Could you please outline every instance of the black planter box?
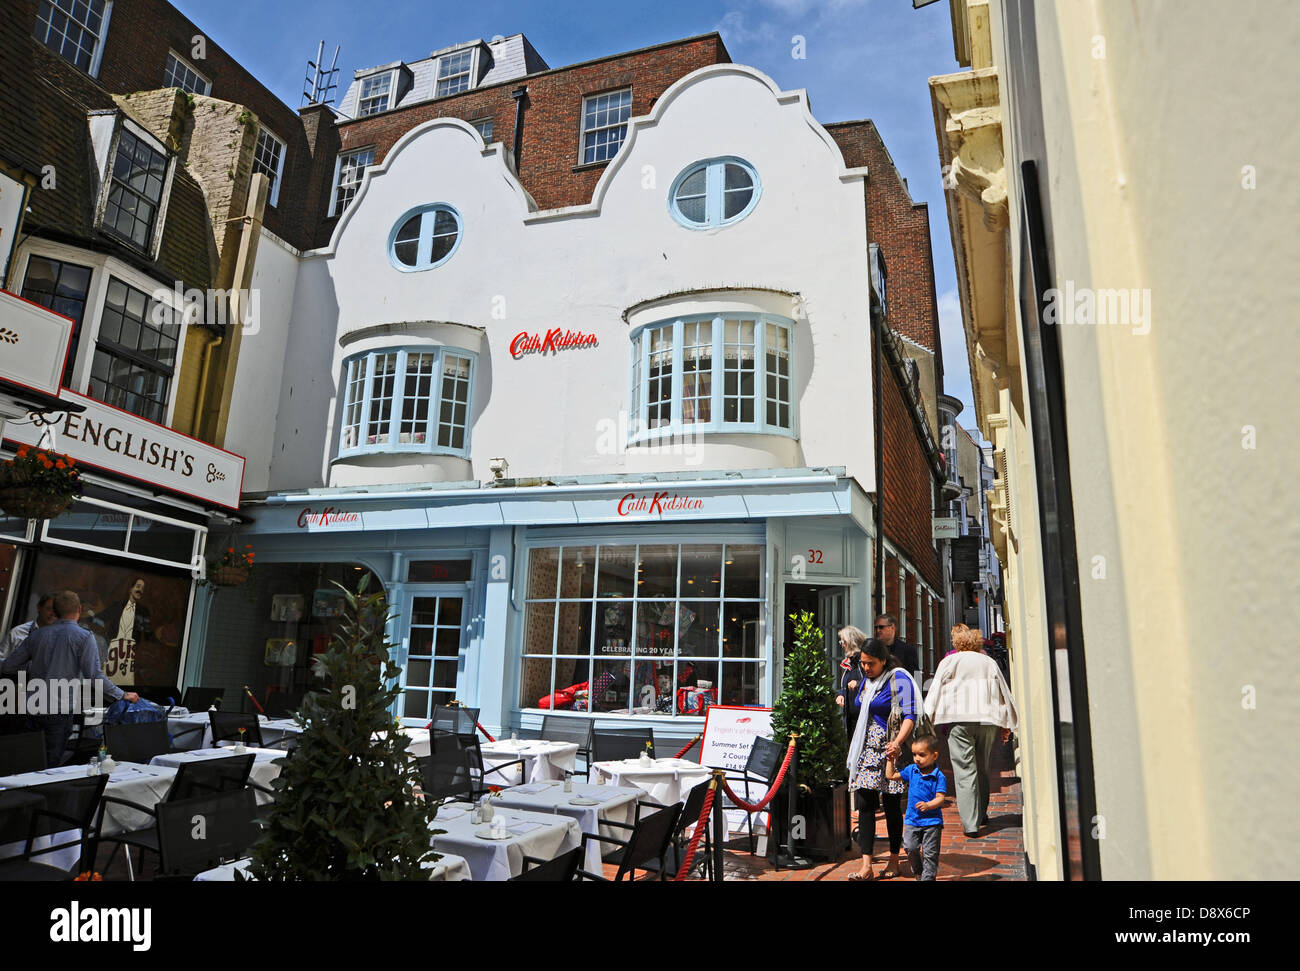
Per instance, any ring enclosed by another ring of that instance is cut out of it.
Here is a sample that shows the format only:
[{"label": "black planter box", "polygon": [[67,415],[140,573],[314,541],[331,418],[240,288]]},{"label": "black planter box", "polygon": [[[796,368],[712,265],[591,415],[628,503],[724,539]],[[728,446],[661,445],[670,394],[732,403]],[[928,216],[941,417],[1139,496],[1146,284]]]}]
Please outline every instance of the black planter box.
[{"label": "black planter box", "polygon": [[[824,862],[838,862],[851,847],[850,826],[850,797],[847,782],[832,786],[819,787],[810,792],[800,792],[796,804],[795,815],[804,817],[803,838],[795,840],[795,854],[799,856]],[[769,857],[775,858],[778,846],[784,847],[786,840],[787,816],[787,793],[783,790],[774,801],[772,820],[773,838],[769,844]]]}]

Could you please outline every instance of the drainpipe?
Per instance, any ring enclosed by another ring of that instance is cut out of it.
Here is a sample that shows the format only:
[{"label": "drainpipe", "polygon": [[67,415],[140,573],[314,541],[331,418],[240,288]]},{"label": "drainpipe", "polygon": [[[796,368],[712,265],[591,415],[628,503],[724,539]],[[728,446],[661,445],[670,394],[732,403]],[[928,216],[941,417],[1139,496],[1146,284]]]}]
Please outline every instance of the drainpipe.
[{"label": "drainpipe", "polygon": [[881,331],[883,313],[873,300],[870,311],[873,349],[873,382],[875,421],[874,438],[876,491],[874,506],[875,555],[875,574],[873,588],[874,616],[878,616],[885,611],[885,555],[883,525],[883,477],[884,473],[883,448],[882,346]]},{"label": "drainpipe", "polygon": [[191,428],[191,432],[195,437],[199,436],[204,404],[206,398],[213,352],[224,343],[224,335],[219,335],[204,348]]},{"label": "drainpipe", "polygon": [[520,155],[522,147],[523,121],[523,112],[528,93],[527,85],[522,85],[512,92],[516,105],[513,149],[514,163],[517,177],[520,171]]}]

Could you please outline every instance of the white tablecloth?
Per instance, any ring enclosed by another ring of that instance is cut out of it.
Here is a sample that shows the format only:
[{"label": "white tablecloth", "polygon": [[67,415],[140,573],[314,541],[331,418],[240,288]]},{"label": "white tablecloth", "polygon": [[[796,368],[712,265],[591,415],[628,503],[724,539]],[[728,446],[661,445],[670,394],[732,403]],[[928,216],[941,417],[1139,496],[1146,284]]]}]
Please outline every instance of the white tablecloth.
[{"label": "white tablecloth", "polygon": [[421,758],[431,755],[430,730],[421,728],[402,728],[401,731],[410,739],[408,750],[412,758]]},{"label": "white tablecloth", "polygon": [[[278,777],[281,767],[272,763],[276,760],[285,757],[286,753],[282,750],[247,747],[247,753],[254,754],[255,758],[253,766],[250,772],[249,780],[267,788],[271,788],[271,781]],[[228,758],[234,755],[231,747],[201,749],[163,754],[152,759],[150,765],[176,769],[182,764],[216,758]],[[272,797],[266,793],[256,791],[257,803],[263,805],[270,802]]]},{"label": "white tablecloth", "polygon": [[550,780],[561,780],[565,772],[570,772],[574,770],[578,747],[577,743],[534,739],[524,739],[513,741],[507,739],[481,745],[485,772],[484,785],[512,786],[525,781],[520,778],[520,766],[515,765],[496,773],[487,772],[490,767],[523,758],[528,783]]},{"label": "white tablecloth", "polygon": [[592,768],[597,782],[615,786],[634,786],[644,791],[651,800],[665,806],[684,801],[689,791],[697,785],[709,779],[711,772],[709,768],[683,759],[671,758],[652,759],[650,767],[641,766],[639,759],[634,759],[593,763]]},{"label": "white tablecloth", "polygon": [[[118,762],[110,776],[104,795],[128,800],[152,809],[165,796],[175,775],[175,769],[158,766],[147,766]],[[137,810],[114,803],[104,803],[102,835],[112,835],[153,826],[154,818]],[[87,774],[86,765],[62,767],[0,778],[0,787],[19,788],[38,785]],[[80,848],[72,847],[34,858],[38,862],[71,871],[79,864]],[[64,843],[81,837],[79,831],[66,831],[35,842],[34,849]],[[11,844],[0,849],[0,857],[16,855],[22,848]]]},{"label": "white tablecloth", "polygon": [[[438,861],[422,864],[423,869],[429,872],[429,881],[464,881],[472,879],[469,867],[463,858],[452,854],[443,853]],[[196,881],[210,882],[219,881],[234,881],[236,870],[243,871],[248,879],[253,879],[246,872],[251,863],[251,859],[244,859],[201,872],[195,877]]]},{"label": "white tablecloth", "polygon": [[510,839],[497,841],[480,838],[476,833],[487,828],[486,824],[472,824],[470,808],[463,803],[442,806],[430,829],[445,831],[432,839],[432,844],[439,852],[457,854],[465,859],[474,880],[503,881],[522,873],[524,855],[546,860],[579,846],[581,842],[581,831],[576,820],[567,816],[498,808],[495,813],[505,819]]},{"label": "white tablecloth", "polygon": [[[562,783],[551,781],[520,786],[505,790],[492,801],[502,807],[560,814],[571,817],[577,821],[583,833],[610,836],[626,840],[630,831],[607,824],[611,822],[630,824],[635,820],[636,802],[643,794],[639,789],[576,783],[570,793],[564,793]],[[603,852],[615,850],[615,845],[592,840],[587,845],[583,868],[599,875]],[[598,800],[599,804],[594,806],[573,805],[571,800],[581,797]]]}]

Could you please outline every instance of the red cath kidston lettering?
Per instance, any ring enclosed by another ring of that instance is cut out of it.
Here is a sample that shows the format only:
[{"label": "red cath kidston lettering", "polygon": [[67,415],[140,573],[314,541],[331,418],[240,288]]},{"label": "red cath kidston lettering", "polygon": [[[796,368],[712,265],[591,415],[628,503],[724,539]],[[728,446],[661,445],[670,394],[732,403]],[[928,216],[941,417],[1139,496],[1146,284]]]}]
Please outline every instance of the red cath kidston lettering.
[{"label": "red cath kidston lettering", "polygon": [[516,335],[508,348],[513,358],[519,359],[528,354],[537,353],[557,353],[557,351],[598,346],[597,335],[553,328],[543,336],[521,332]]}]

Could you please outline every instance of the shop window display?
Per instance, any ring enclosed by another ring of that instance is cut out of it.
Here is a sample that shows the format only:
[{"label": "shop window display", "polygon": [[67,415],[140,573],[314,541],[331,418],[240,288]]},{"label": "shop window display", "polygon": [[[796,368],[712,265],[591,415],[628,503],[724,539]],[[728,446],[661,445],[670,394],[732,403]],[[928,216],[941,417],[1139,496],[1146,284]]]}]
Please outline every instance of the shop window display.
[{"label": "shop window display", "polygon": [[752,544],[679,544],[651,543],[537,548],[530,551],[520,701],[522,707],[615,714],[702,715],[709,704],[754,705],[761,703],[760,666],[763,638],[762,548]]}]

